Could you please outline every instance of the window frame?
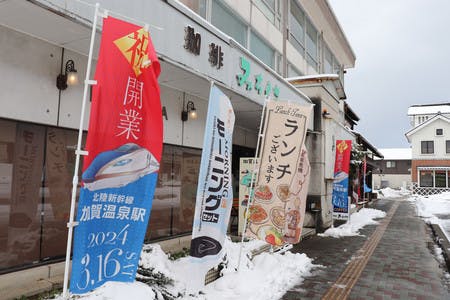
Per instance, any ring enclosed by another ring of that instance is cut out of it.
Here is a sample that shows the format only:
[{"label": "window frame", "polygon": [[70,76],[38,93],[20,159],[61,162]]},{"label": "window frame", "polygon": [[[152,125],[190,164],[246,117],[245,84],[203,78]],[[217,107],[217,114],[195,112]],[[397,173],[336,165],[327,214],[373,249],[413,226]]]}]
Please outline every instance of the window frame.
[{"label": "window frame", "polygon": [[[269,21],[272,24],[278,29],[282,28],[281,27],[281,22],[282,18],[281,13],[281,9],[280,0],[273,0],[274,2],[274,6],[276,6],[272,8],[270,4],[269,4],[267,0],[255,0],[253,1],[252,1],[255,6]],[[267,9],[272,15],[269,17],[267,14]],[[265,6],[264,7],[264,8],[260,6],[261,5]]]},{"label": "window frame", "polygon": [[443,136],[443,128],[436,128],[435,131],[435,135],[438,136]]},{"label": "window frame", "polygon": [[[429,140],[425,141],[421,141],[421,154],[434,154],[434,141],[430,141]],[[431,148],[430,146],[431,144]]]},{"label": "window frame", "polygon": [[386,168],[390,169],[395,168],[396,168],[396,161],[393,161],[390,160],[386,161]]}]

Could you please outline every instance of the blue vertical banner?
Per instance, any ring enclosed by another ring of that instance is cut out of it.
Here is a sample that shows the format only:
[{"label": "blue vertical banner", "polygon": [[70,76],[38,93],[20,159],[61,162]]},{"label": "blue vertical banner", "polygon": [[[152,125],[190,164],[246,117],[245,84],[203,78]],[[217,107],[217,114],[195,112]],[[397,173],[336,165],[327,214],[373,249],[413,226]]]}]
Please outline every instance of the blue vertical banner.
[{"label": "blue vertical banner", "polygon": [[196,287],[204,286],[205,276],[209,269],[219,264],[221,258],[233,201],[232,179],[231,170],[232,138],[235,116],[230,100],[220,89],[212,85],[210,93],[208,109],[200,168],[197,193],[190,253],[194,267],[193,269],[192,284]]},{"label": "blue vertical banner", "polygon": [[99,57],[95,77],[97,84],[93,89],[91,112],[86,147],[88,155],[84,158],[82,180],[77,215],[78,224],[75,228],[70,291],[75,294],[83,294],[109,281],[134,282],[146,230],[150,215],[162,151],[162,120],[159,87],[157,79],[160,68],[148,31],[144,28],[110,17],[104,19]]},{"label": "blue vertical banner", "polygon": [[348,220],[349,218],[350,212],[348,192],[349,174],[350,164],[351,144],[351,140],[336,140],[336,155],[334,172],[333,191],[332,195],[333,215],[333,219],[344,220]]}]

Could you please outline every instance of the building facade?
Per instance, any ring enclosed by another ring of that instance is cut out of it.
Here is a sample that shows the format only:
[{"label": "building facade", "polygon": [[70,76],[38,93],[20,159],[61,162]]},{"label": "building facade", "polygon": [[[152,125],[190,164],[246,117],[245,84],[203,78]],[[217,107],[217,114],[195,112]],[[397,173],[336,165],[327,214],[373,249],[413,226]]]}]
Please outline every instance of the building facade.
[{"label": "building facade", "polygon": [[404,188],[408,190],[411,186],[411,148],[386,148],[378,150],[384,155],[384,159],[375,159],[374,163],[376,167],[374,170],[373,181],[373,185],[375,189],[380,189],[388,187],[396,189]]},{"label": "building facade", "polygon": [[[334,163],[333,146],[336,139],[347,138],[348,131],[344,127],[343,83],[345,69],[354,67],[355,56],[327,1],[279,1],[257,0],[253,1],[213,0],[137,0],[125,2],[117,1],[36,0],[32,1],[0,1],[0,74],[3,79],[0,83],[0,236],[0,274],[59,261],[64,257],[77,134],[83,88],[82,84],[60,89],[56,86],[56,77],[63,72],[69,60],[74,62],[81,84],[85,79],[88,48],[95,2],[100,2],[101,8],[108,10],[108,14],[144,26],[148,21],[151,36],[161,63],[160,83],[164,125],[164,148],[146,241],[156,241],[189,236],[191,231],[210,81],[214,81],[230,98],[236,114],[236,123],[233,138],[233,175],[238,176],[239,157],[254,157],[261,112],[265,98],[293,101],[306,106],[316,105],[308,129],[307,147],[311,156],[320,155],[316,162],[317,168],[328,157],[319,174],[314,170],[311,177],[310,196],[320,196],[318,203],[325,226],[331,225],[331,190],[324,178],[331,182]],[[316,87],[294,85],[283,78],[329,74],[317,96]],[[188,102],[194,103],[199,118],[184,120],[180,117]],[[223,58],[219,64],[211,59],[211,49],[218,45]],[[197,39],[195,50],[187,46],[185,41],[193,36]],[[318,101],[309,100],[314,96],[324,97],[331,90],[333,97]],[[97,29],[95,48],[97,54],[101,28]],[[83,129],[87,130],[89,118],[85,118]],[[325,107],[334,119],[322,113]],[[334,129],[340,133],[328,135]],[[335,122],[326,126],[321,122]],[[316,179],[324,184],[315,185]],[[322,142],[316,143],[318,135]]]},{"label": "building facade", "polygon": [[408,141],[411,145],[412,151],[411,179],[414,193],[425,195],[434,194],[450,190],[450,113],[450,104],[445,103],[443,104],[419,105],[411,106],[408,111],[412,126],[415,126],[405,134]]}]

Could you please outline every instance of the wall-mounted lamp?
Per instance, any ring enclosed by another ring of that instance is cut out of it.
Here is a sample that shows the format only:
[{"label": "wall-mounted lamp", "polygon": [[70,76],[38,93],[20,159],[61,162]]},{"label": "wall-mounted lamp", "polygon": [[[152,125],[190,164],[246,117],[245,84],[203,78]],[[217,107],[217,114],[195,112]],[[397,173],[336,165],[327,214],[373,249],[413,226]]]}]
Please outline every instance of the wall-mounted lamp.
[{"label": "wall-mounted lamp", "polygon": [[74,66],[74,61],[69,59],[66,63],[65,68],[65,72],[58,75],[56,85],[59,90],[65,90],[68,86],[69,85],[76,85],[78,82],[78,78],[77,71]]},{"label": "wall-mounted lamp", "polygon": [[322,114],[323,118],[331,118],[331,114],[325,109],[324,109]]},{"label": "wall-mounted lamp", "polygon": [[187,118],[196,119],[197,117],[197,112],[195,108],[194,104],[192,101],[188,101],[186,106],[186,110],[183,109],[182,113],[181,114],[181,119],[182,121],[186,121],[189,119]]}]

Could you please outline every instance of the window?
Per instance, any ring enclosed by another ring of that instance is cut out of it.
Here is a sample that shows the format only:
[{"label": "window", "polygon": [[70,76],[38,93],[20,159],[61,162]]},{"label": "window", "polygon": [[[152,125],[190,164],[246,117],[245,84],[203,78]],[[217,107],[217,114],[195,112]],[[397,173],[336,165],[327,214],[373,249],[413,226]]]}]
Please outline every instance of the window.
[{"label": "window", "polygon": [[312,24],[307,18],[306,20],[306,49],[307,57],[306,55],[307,62],[311,65],[317,70],[318,68],[318,57],[317,44],[318,42],[317,31]]},{"label": "window", "polygon": [[235,16],[226,8],[220,3],[222,2],[217,0],[212,2],[211,23],[222,31],[230,36],[243,46],[247,48],[247,25]]},{"label": "window", "polygon": [[201,150],[184,148],[179,146],[174,146],[165,144],[163,150],[157,184],[154,195],[152,211],[145,239],[150,240],[186,233],[192,230],[192,224],[195,207],[196,195],[198,179],[198,173],[201,157]]},{"label": "window", "polygon": [[387,161],[386,164],[386,168],[395,168],[396,166],[396,162],[394,161]]},{"label": "window", "polygon": [[421,141],[421,153],[424,154],[433,154],[434,152],[434,142],[432,141]]},{"label": "window", "polygon": [[263,62],[267,65],[274,69],[275,66],[274,61],[275,51],[264,41],[254,33],[252,31],[250,39],[250,51]]},{"label": "window", "polygon": [[70,201],[75,160],[75,152],[78,135],[78,131],[0,119],[0,258],[0,271],[14,267],[64,256],[66,251],[68,213],[70,209]]},{"label": "window", "polygon": [[324,68],[323,72],[326,74],[332,74],[333,72],[333,55],[326,45],[325,47],[324,45]]},{"label": "window", "polygon": [[436,129],[436,136],[442,136],[443,134],[443,129],[439,128],[440,129]]},{"label": "window", "polygon": [[450,140],[446,140],[446,153],[450,153]]},{"label": "window", "polygon": [[303,12],[294,1],[291,1],[291,5],[289,21],[289,31],[290,35],[289,39],[296,49],[304,56],[305,42],[305,16]]},{"label": "window", "polygon": [[196,13],[202,17],[206,19],[207,1],[208,0],[178,0],[182,3]]},{"label": "window", "polygon": [[296,77],[304,75],[299,70],[295,68],[293,64],[289,63],[288,66],[288,72],[287,76],[290,77]]},{"label": "window", "polygon": [[446,187],[446,179],[447,175],[445,170],[435,170],[435,187]]},{"label": "window", "polygon": [[280,21],[281,17],[280,12],[280,5],[279,0],[255,0],[254,3],[258,8],[266,17],[267,19],[279,29],[280,27]]},{"label": "window", "polygon": [[420,186],[423,187],[433,187],[433,171],[427,171],[421,170],[419,174]]}]

